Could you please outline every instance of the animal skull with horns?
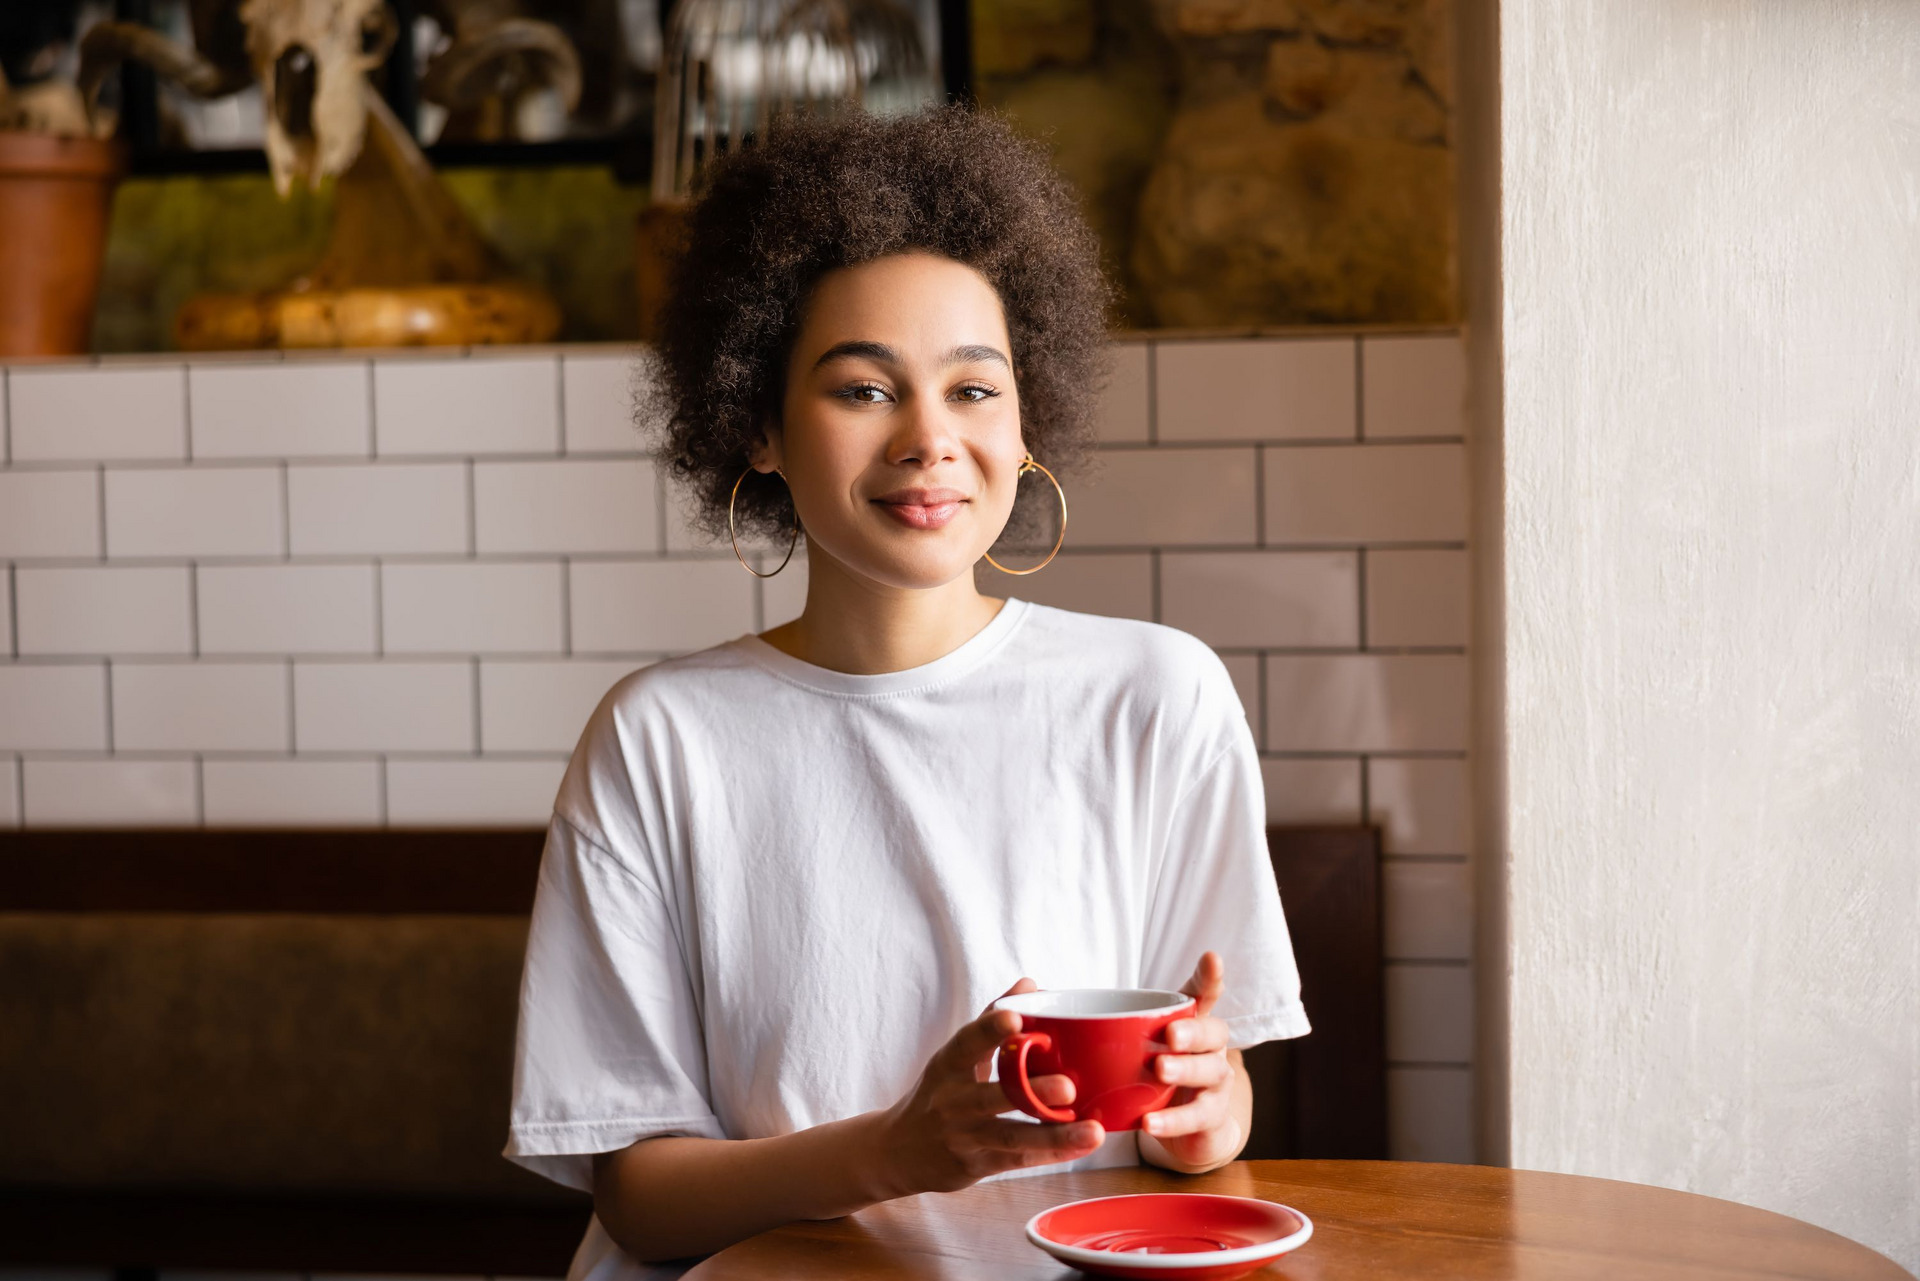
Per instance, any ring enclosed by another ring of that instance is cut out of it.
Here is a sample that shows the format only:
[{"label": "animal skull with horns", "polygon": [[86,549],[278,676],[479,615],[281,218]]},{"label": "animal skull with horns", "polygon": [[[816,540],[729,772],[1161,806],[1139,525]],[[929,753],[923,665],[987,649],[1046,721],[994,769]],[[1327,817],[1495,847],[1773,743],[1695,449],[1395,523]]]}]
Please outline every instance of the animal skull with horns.
[{"label": "animal skull with horns", "polygon": [[[147,27],[127,22],[102,22],[83,38],[80,86],[90,104],[104,78],[126,59],[143,60],[199,98],[223,97],[256,82],[262,87],[267,119],[265,146],[276,190],[285,197],[297,178],[315,187],[323,177],[341,174],[360,152],[374,93],[365,76],[385,60],[397,36],[396,22],[384,0],[191,0],[195,49],[185,49]],[[451,43],[430,61],[422,81],[423,96],[450,108],[465,107],[487,92],[515,92],[542,85],[555,89],[570,110],[579,100],[581,77],[578,55],[564,33],[549,23],[520,16],[511,0],[433,0],[421,9],[451,34]]]},{"label": "animal skull with horns", "polygon": [[244,0],[238,14],[247,29],[246,49],[262,91],[266,113],[265,147],[277,190],[286,196],[295,177],[316,186],[321,176],[341,173],[360,151],[366,122],[365,75],[384,61],[396,37],[395,19],[383,0]]}]

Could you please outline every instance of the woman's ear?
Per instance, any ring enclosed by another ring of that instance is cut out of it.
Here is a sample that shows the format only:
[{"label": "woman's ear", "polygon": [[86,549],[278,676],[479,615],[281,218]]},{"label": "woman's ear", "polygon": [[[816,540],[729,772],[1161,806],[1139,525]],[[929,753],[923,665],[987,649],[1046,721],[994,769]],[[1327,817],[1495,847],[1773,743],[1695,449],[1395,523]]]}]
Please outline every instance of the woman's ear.
[{"label": "woman's ear", "polygon": [[770,473],[783,470],[784,456],[782,435],[777,424],[769,420],[762,423],[762,437],[750,450],[749,459],[751,466],[762,473]]}]

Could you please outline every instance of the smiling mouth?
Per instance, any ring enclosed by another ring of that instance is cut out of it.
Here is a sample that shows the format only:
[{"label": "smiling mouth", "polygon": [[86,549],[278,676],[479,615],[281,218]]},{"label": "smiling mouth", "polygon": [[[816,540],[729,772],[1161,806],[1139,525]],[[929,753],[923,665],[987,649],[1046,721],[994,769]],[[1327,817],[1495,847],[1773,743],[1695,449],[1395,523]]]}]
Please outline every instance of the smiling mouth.
[{"label": "smiling mouth", "polygon": [[951,522],[968,500],[957,491],[947,490],[905,491],[873,499],[874,504],[907,527],[922,530],[937,530]]}]

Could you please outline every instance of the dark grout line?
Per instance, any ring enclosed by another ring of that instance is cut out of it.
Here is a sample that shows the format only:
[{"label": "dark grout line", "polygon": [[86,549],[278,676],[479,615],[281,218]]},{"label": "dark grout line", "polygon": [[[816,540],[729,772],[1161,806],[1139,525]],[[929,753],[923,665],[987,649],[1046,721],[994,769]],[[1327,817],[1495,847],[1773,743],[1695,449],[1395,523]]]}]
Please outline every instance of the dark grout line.
[{"label": "dark grout line", "polygon": [[1269,727],[1268,722],[1268,676],[1266,656],[1263,652],[1257,658],[1257,670],[1256,695],[1260,705],[1258,710],[1259,748],[1263,751],[1268,740]]},{"label": "dark grout line", "polygon": [[383,561],[376,557],[372,563],[373,575],[373,608],[372,612],[373,632],[373,656],[379,657],[384,655],[384,596]]},{"label": "dark grout line", "polygon": [[1355,440],[1362,442],[1366,441],[1365,426],[1364,375],[1363,371],[1364,349],[1360,336],[1353,337],[1355,376],[1354,388],[1355,402]]},{"label": "dark grout line", "polygon": [[473,458],[467,458],[465,464],[467,535],[467,554],[469,558],[477,557],[477,511],[475,465]]},{"label": "dark grout line", "polygon": [[1253,471],[1255,494],[1255,544],[1263,546],[1266,542],[1265,497],[1264,472],[1265,446],[1255,447],[1254,467]]},{"label": "dark grout line", "polygon": [[1358,595],[1358,626],[1357,631],[1358,649],[1363,652],[1368,651],[1367,606],[1367,549],[1363,547],[1356,550],[1356,567]]},{"label": "dark grout line", "polygon": [[670,494],[665,468],[655,461],[653,467],[656,509],[656,550],[662,554],[666,553],[668,544],[668,509]]},{"label": "dark grout line", "polygon": [[188,368],[184,363],[180,368],[183,415],[184,461],[191,465],[194,460],[194,441],[191,385]]},{"label": "dark grout line", "polygon": [[1147,444],[1158,445],[1157,396],[1157,342],[1148,342],[1145,346],[1147,369]]}]

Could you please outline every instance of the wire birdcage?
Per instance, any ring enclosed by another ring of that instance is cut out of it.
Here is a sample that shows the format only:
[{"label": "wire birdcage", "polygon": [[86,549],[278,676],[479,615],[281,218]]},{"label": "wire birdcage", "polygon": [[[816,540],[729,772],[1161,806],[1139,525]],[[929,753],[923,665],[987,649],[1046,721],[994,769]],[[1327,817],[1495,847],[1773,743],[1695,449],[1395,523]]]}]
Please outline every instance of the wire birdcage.
[{"label": "wire birdcage", "polygon": [[927,55],[916,18],[896,0],[680,0],[670,18],[657,88],[652,195],[656,202],[684,200],[701,168],[719,155],[745,145],[781,113],[838,111],[852,105],[887,114],[914,110],[938,96],[938,68]]}]

